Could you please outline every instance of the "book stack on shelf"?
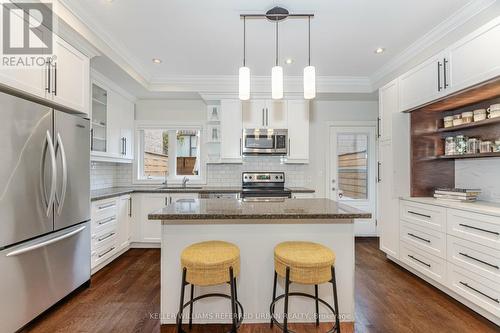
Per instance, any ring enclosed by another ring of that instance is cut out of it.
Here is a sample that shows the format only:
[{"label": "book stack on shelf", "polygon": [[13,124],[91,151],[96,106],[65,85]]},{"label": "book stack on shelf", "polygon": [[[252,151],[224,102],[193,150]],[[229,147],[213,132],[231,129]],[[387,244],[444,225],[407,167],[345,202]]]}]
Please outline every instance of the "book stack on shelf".
[{"label": "book stack on shelf", "polygon": [[477,199],[482,190],[478,189],[473,189],[451,188],[437,188],[434,193],[434,198],[445,201],[460,202],[473,202],[477,201]]}]

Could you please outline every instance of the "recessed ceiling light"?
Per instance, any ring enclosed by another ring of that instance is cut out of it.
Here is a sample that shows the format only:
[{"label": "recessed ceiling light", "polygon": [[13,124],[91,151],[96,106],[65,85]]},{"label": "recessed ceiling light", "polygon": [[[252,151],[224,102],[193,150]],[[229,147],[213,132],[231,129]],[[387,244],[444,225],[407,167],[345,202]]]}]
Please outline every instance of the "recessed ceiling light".
[{"label": "recessed ceiling light", "polygon": [[385,50],[385,48],[380,47],[378,48],[374,51],[376,54],[380,54],[384,52]]},{"label": "recessed ceiling light", "polygon": [[294,62],[293,59],[289,58],[288,57],[285,61],[286,64],[289,65],[290,65]]},{"label": "recessed ceiling light", "polygon": [[161,64],[162,62],[162,60],[158,58],[154,58],[152,59],[153,63],[157,64]]}]

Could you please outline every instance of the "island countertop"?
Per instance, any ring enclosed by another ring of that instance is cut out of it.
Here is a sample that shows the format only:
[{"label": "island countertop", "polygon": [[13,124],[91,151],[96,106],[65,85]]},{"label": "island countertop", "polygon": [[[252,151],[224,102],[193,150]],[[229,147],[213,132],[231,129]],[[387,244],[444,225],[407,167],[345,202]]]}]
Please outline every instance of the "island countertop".
[{"label": "island countertop", "polygon": [[180,219],[185,223],[192,223],[197,224],[201,222],[200,220],[231,220],[226,223],[238,223],[237,221],[243,221],[239,223],[249,223],[241,220],[260,220],[260,223],[274,223],[268,220],[292,220],[292,223],[311,223],[310,220],[324,220],[320,223],[352,223],[352,219],[366,219],[371,218],[371,214],[334,201],[329,199],[287,199],[283,201],[275,202],[256,202],[231,199],[198,199],[196,200],[178,201],[158,211],[152,213],[147,216],[151,220],[162,220],[162,224],[178,224]]}]

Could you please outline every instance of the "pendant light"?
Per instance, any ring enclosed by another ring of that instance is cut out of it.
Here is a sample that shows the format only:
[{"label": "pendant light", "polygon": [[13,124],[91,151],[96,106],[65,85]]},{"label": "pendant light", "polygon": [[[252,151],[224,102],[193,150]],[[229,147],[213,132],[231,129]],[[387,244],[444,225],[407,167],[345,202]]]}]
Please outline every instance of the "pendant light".
[{"label": "pendant light", "polygon": [[243,17],[244,27],[243,32],[244,36],[243,47],[243,66],[239,68],[239,100],[250,100],[250,69],[246,65],[246,17]]},{"label": "pendant light", "polygon": [[316,96],[316,82],[315,67],[311,65],[311,45],[310,22],[310,17],[308,17],[308,65],[304,69],[303,79],[304,97],[306,99],[314,99]]},{"label": "pendant light", "polygon": [[279,64],[278,55],[279,41],[278,20],[276,20],[276,54],[275,65],[272,69],[272,99],[283,99],[283,68]]}]

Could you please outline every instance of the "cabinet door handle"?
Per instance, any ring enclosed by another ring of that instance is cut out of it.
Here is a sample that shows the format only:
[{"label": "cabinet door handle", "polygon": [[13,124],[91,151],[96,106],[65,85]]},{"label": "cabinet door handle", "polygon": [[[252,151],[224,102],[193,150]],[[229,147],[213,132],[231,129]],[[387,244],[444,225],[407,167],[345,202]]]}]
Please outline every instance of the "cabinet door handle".
[{"label": "cabinet door handle", "polygon": [[129,200],[129,217],[132,217],[132,197],[130,197]]},{"label": "cabinet door handle", "polygon": [[411,211],[406,211],[410,214],[411,214],[427,218],[431,219],[431,216],[429,215],[427,215]]},{"label": "cabinet door handle", "polygon": [[90,131],[91,139],[91,151],[95,150],[94,149],[93,144],[94,139],[93,141],[94,135],[94,130],[92,127]]},{"label": "cabinet door handle", "polygon": [[426,242],[430,244],[431,242],[430,240],[426,239],[411,233],[406,233],[410,236],[415,238]]},{"label": "cabinet door handle", "polygon": [[97,239],[98,241],[99,242],[100,242],[109,238],[113,236],[114,235],[116,234],[113,232],[103,237],[101,237]]},{"label": "cabinet door handle", "polygon": [[492,297],[482,292],[477,289],[472,287],[466,283],[461,281],[459,281],[459,283],[468,288],[485,297],[495,302],[500,304],[500,303],[499,299],[495,298]]},{"label": "cabinet door handle", "polygon": [[382,181],[381,176],[381,164],[382,164],[381,162],[377,162],[377,182],[380,183]]},{"label": "cabinet door handle", "polygon": [[484,229],[468,225],[464,224],[459,224],[459,226],[476,230],[484,232],[493,234],[498,236],[500,233]]},{"label": "cabinet door handle", "polygon": [[267,107],[266,109],[266,125],[268,128],[269,124],[269,111]]},{"label": "cabinet door handle", "polygon": [[381,125],[381,117],[378,117],[377,120],[377,138],[380,138],[381,137],[381,133],[380,129]]},{"label": "cabinet door handle", "polygon": [[46,62],[47,76],[47,81],[46,92],[50,93],[51,85],[51,62],[50,60]]},{"label": "cabinet door handle", "polygon": [[440,92],[442,88],[441,85],[441,68],[442,66],[441,62],[438,61],[438,92]]},{"label": "cabinet door handle", "polygon": [[124,155],[127,155],[127,138],[124,138]]},{"label": "cabinet door handle", "polygon": [[469,255],[465,253],[459,252],[459,254],[467,258],[478,262],[489,266],[498,270],[499,268],[500,270],[499,266],[491,264],[482,260],[476,258]]},{"label": "cabinet door handle", "polygon": [[98,207],[99,211],[100,210],[108,208],[115,206],[115,203],[109,203],[111,204],[107,204],[99,206]]},{"label": "cabinet door handle", "polygon": [[426,266],[430,268],[431,266],[431,265],[411,255],[408,255],[408,257]]},{"label": "cabinet door handle", "polygon": [[289,137],[288,142],[288,156],[291,156],[291,140]]},{"label": "cabinet door handle", "polygon": [[448,61],[445,57],[443,60],[444,77],[443,75],[444,85],[444,89],[445,89],[449,86],[447,82],[447,65]]},{"label": "cabinet door handle", "polygon": [[99,258],[103,257],[104,256],[109,253],[115,249],[115,247],[113,247],[103,253],[99,254],[98,257]]},{"label": "cabinet door handle", "polygon": [[103,225],[111,222],[115,220],[116,218],[116,216],[114,216],[100,221],[99,220],[98,225]]},{"label": "cabinet door handle", "polygon": [[262,125],[264,128],[265,124],[265,110],[263,107],[262,112]]},{"label": "cabinet door handle", "polygon": [[55,62],[54,65],[54,88],[52,92],[55,95],[53,96],[57,96],[57,62]]}]

